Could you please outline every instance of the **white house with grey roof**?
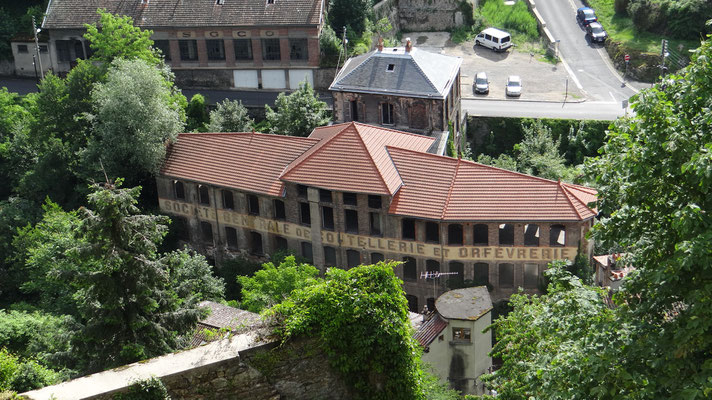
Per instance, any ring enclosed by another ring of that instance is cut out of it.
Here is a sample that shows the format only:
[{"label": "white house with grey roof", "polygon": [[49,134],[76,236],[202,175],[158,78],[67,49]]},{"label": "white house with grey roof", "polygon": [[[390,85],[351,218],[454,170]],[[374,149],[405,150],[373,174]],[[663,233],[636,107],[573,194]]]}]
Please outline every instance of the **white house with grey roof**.
[{"label": "white house with grey roof", "polygon": [[405,47],[384,48],[381,42],[376,50],[348,59],[337,75],[329,88],[334,98],[334,117],[337,122],[358,121],[421,134],[436,136],[448,131],[448,122],[452,122],[456,132],[460,131],[462,118],[460,107],[460,71],[462,58],[428,52],[412,46],[411,41],[407,38]]}]

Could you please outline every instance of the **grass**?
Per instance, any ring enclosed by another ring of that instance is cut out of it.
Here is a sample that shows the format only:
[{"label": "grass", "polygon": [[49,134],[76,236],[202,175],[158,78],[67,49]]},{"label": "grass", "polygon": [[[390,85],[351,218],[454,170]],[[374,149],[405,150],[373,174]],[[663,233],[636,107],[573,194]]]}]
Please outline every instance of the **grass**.
[{"label": "grass", "polygon": [[689,40],[670,39],[658,34],[647,32],[638,32],[635,27],[631,18],[627,16],[615,13],[614,0],[588,0],[588,2],[595,11],[599,21],[605,28],[611,40],[622,43],[624,47],[642,52],[655,53],[661,53],[661,40],[665,38],[669,40],[669,49],[682,54],[686,55],[687,51],[699,47],[700,41]]}]

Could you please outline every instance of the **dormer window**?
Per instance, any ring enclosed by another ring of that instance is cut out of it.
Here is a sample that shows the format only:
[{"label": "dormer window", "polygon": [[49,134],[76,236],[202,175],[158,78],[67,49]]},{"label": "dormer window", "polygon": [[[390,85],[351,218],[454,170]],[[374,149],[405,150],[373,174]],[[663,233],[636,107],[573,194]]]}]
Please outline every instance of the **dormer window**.
[{"label": "dormer window", "polygon": [[388,64],[387,69],[387,71],[392,72],[393,72],[395,68],[395,64]]}]

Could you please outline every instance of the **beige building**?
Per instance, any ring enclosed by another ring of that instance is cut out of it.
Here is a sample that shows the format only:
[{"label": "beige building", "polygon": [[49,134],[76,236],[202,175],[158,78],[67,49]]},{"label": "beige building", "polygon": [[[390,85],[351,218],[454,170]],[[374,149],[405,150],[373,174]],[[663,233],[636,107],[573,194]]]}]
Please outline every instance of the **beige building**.
[{"label": "beige building", "polygon": [[39,55],[42,59],[38,61],[38,53],[37,45],[33,37],[27,37],[19,36],[12,39],[11,44],[11,48],[13,56],[15,69],[14,74],[18,76],[31,77],[41,77],[40,66],[40,61],[42,66],[42,70],[45,74],[51,67],[51,61],[48,49],[48,45],[44,35],[39,43]]},{"label": "beige building", "polygon": [[50,0],[42,27],[48,34],[53,71],[66,74],[78,59],[88,58],[91,54],[88,42],[82,37],[86,31],[84,25],[98,22],[97,8],[103,8],[114,14],[131,16],[137,27],[153,30],[154,45],[161,50],[181,86],[280,90],[297,88],[300,82],[305,80],[314,86],[314,75],[319,63],[319,36],[323,23],[324,0],[122,0]]},{"label": "beige building", "polygon": [[492,348],[492,332],[483,332],[491,323],[491,311],[493,307],[487,287],[479,286],[449,291],[441,295],[435,303],[436,309],[425,316],[426,320],[417,329],[415,337],[424,349],[422,360],[430,366],[435,374],[443,381],[449,383],[451,387],[465,394],[484,394],[484,386],[479,376],[490,371],[492,363],[489,353]]},{"label": "beige building", "polygon": [[[539,279],[548,262],[555,259],[573,259],[579,250],[590,254],[593,245],[584,238],[596,213],[586,205],[596,199],[595,189],[543,179],[454,158],[433,154],[434,138],[355,123],[316,128],[308,138],[252,133],[184,133],[171,146],[157,182],[161,210],[171,215],[184,240],[219,263],[222,258],[238,254],[267,255],[281,248],[290,248],[323,269],[331,265],[346,268],[387,259],[405,262],[396,272],[403,279],[411,310],[418,311],[427,303],[431,309],[435,298],[447,288],[487,284],[494,299],[506,298],[519,287],[536,294]],[[451,279],[434,282],[420,277],[426,271],[455,272]]]}]

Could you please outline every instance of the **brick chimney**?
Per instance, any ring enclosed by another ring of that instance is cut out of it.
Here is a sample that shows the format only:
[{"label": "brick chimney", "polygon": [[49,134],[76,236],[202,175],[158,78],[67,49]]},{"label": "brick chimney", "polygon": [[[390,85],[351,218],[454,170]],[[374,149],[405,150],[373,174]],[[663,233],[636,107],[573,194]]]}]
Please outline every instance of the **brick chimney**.
[{"label": "brick chimney", "polygon": [[412,43],[410,38],[406,38],[406,40],[405,51],[409,53],[412,49]]},{"label": "brick chimney", "polygon": [[379,52],[382,52],[383,50],[383,38],[381,37],[379,37],[378,43],[377,47]]}]

